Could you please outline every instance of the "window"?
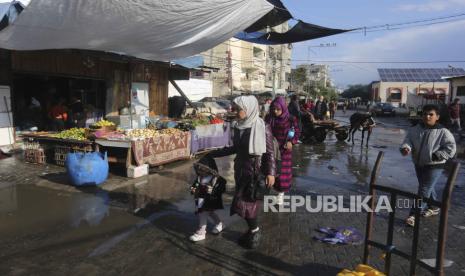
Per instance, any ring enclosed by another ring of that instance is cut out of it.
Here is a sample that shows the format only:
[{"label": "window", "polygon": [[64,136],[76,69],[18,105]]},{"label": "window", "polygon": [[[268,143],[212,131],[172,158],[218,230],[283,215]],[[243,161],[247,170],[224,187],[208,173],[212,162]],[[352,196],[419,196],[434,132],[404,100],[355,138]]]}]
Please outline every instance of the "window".
[{"label": "window", "polygon": [[457,88],[457,92],[456,96],[465,96],[465,86],[458,86]]},{"label": "window", "polygon": [[402,92],[400,88],[390,88],[389,91],[390,97],[390,101],[392,101],[396,102],[401,101],[402,97]]}]

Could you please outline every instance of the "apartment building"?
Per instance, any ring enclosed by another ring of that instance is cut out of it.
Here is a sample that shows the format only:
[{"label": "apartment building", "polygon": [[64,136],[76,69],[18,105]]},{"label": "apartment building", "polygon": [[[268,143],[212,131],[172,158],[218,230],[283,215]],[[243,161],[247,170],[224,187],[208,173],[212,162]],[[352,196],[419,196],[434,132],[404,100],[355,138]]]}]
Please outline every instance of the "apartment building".
[{"label": "apartment building", "polygon": [[[273,46],[257,44],[247,42],[232,38],[201,54],[204,60],[204,66],[219,69],[215,72],[197,77],[202,77],[211,79],[213,84],[213,96],[218,96],[236,94],[243,92],[256,93],[273,90],[273,83],[276,92],[284,93],[289,86],[288,77],[291,70],[290,59],[291,61],[291,47],[288,45],[279,45]],[[272,29],[279,32],[285,32],[288,28],[288,24],[282,24]]]},{"label": "apartment building", "polygon": [[316,64],[301,64],[296,67],[299,68],[304,68],[306,69],[307,77],[307,86],[314,87],[320,86],[325,87],[329,87],[331,84],[331,82],[329,74],[329,67],[328,65]]}]

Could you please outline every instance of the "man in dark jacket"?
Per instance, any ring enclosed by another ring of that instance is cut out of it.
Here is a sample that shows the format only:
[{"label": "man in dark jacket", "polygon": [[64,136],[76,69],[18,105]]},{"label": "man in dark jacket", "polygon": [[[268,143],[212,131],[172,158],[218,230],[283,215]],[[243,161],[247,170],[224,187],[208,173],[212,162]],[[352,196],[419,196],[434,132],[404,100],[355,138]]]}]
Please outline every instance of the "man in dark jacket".
[{"label": "man in dark jacket", "polygon": [[328,110],[328,107],[325,101],[324,100],[324,96],[320,96],[318,101],[316,102],[315,107],[315,115],[319,120],[323,120]]},{"label": "man in dark jacket", "polygon": [[[438,123],[439,117],[439,108],[434,105],[425,105],[423,108],[423,121],[409,129],[408,133],[400,149],[403,156],[408,155],[411,151],[419,186],[418,193],[424,198],[430,198],[437,201],[435,186],[442,173],[447,160],[453,158],[456,152],[456,144],[453,136],[448,129]],[[422,202],[420,207],[423,216],[427,217],[439,214],[439,208],[428,207],[426,203]],[[407,225],[414,226],[415,220],[413,209],[412,209],[409,216],[406,221]]]},{"label": "man in dark jacket", "polygon": [[75,96],[71,97],[71,102],[69,106],[70,114],[69,118],[71,127],[78,127],[80,128],[85,127],[85,117],[84,108],[82,103],[80,99],[79,99]]},{"label": "man in dark jacket", "polygon": [[299,127],[299,129],[302,129],[302,119],[305,115],[307,113],[300,109],[300,105],[299,104],[297,95],[293,95],[292,97],[291,95],[291,100],[288,106],[288,110],[290,114],[296,118],[297,118]]},{"label": "man in dark jacket", "polygon": [[294,96],[291,96],[291,100],[289,104],[288,105],[288,110],[290,114],[297,118],[300,118],[301,110],[300,111],[300,106],[298,102],[298,98],[296,95],[292,95]]}]

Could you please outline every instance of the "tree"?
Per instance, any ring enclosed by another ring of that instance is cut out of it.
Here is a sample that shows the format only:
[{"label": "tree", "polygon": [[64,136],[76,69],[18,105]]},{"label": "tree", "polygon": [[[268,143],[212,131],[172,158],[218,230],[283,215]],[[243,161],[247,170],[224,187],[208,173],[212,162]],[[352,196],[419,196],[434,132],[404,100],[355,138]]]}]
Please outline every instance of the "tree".
[{"label": "tree", "polygon": [[300,87],[304,85],[307,81],[307,72],[306,68],[300,67],[301,68],[292,69],[291,72],[290,77],[290,81],[293,86],[298,86]]},{"label": "tree", "polygon": [[336,100],[338,96],[336,89],[334,87],[326,86],[327,87],[320,85],[322,86],[318,86],[319,93],[318,94],[323,96],[328,100]]},{"label": "tree", "polygon": [[370,84],[365,85],[361,84],[358,84],[354,85],[350,85],[348,89],[344,90],[344,91],[341,95],[342,97],[347,98],[352,98],[359,97],[363,100],[370,100],[371,86]]}]

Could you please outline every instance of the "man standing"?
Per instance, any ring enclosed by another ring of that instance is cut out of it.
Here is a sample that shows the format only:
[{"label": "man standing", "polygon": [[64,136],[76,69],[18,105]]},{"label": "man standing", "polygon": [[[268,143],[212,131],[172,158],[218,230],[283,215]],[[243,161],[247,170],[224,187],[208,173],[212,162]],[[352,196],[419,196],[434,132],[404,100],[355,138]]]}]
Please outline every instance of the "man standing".
[{"label": "man standing", "polygon": [[60,131],[64,130],[65,126],[65,122],[66,122],[68,118],[68,114],[66,108],[63,103],[66,101],[62,98],[57,99],[59,100],[54,100],[54,104],[49,111],[48,114],[51,124],[50,128],[54,131]]},{"label": "man standing", "polygon": [[457,97],[452,104],[450,104],[449,108],[449,112],[451,120],[452,127],[458,131],[461,131],[460,116],[460,108],[459,101],[460,101]]},{"label": "man standing", "polygon": [[291,98],[291,100],[288,105],[288,110],[290,114],[297,118],[299,123],[299,128],[300,126],[301,119],[302,115],[302,112],[299,104],[297,95],[292,95]]},{"label": "man standing", "polygon": [[81,128],[85,127],[85,119],[84,108],[82,103],[80,99],[79,100],[76,96],[72,96],[71,98],[71,102],[69,106],[70,113],[70,119],[71,123],[70,123],[72,127],[77,127]]},{"label": "man standing", "polygon": [[315,114],[318,120],[323,120],[328,110],[328,108],[323,96],[320,96],[318,101],[316,102],[315,109]]},{"label": "man standing", "polygon": [[[434,105],[424,105],[423,112],[422,122],[410,128],[405,139],[403,144],[400,149],[403,156],[408,155],[411,151],[419,186],[418,193],[423,198],[430,198],[437,201],[437,195],[435,190],[435,186],[442,173],[446,161],[454,157],[456,150],[456,145],[455,140],[450,131],[438,123],[439,117],[439,108]],[[424,202],[420,202],[421,213],[425,218],[439,214],[440,209],[429,206]],[[406,221],[408,225],[413,226],[415,225],[414,209],[411,209],[410,214]]]},{"label": "man standing", "polygon": [[329,105],[330,119],[332,120],[334,119],[337,108],[337,103],[333,100],[332,99],[329,103]]}]

